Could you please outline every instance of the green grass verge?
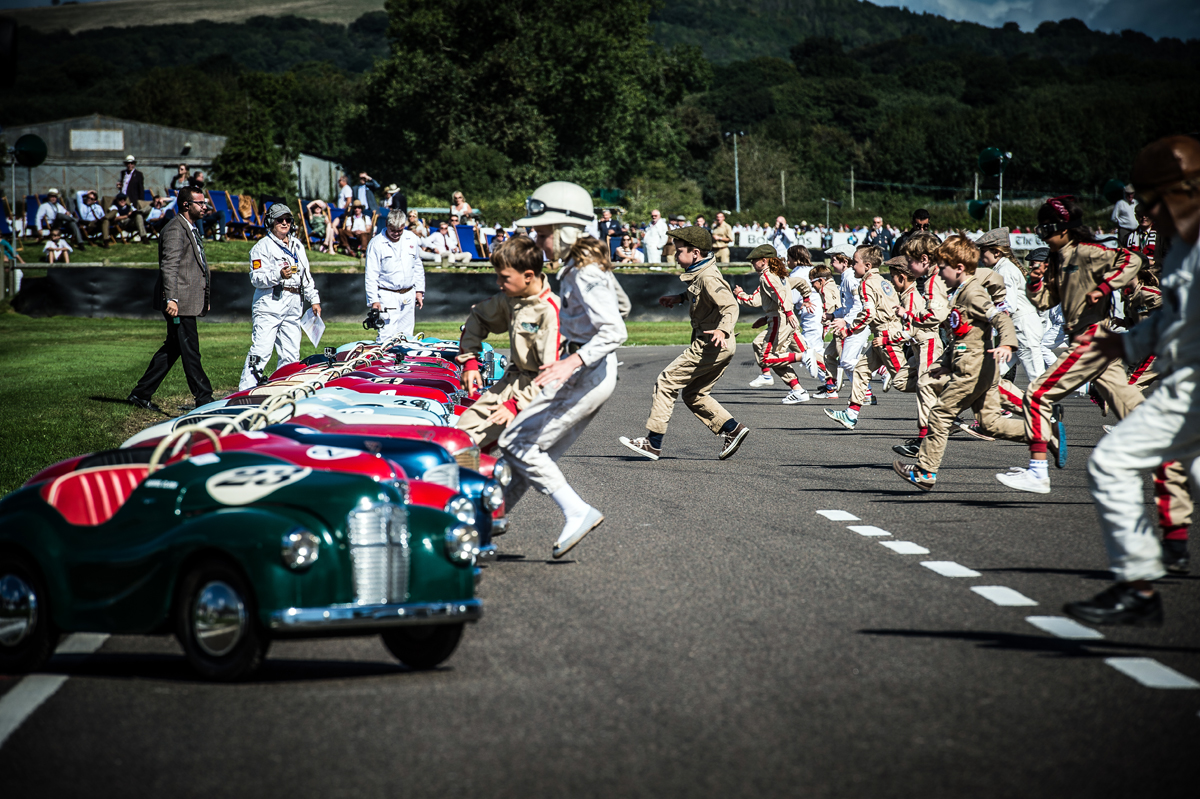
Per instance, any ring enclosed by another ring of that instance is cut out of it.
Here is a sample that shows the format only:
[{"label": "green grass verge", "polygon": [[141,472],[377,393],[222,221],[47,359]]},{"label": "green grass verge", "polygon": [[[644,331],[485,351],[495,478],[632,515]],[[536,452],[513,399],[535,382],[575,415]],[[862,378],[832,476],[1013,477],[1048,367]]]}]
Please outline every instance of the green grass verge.
[{"label": "green grass verge", "polygon": [[[124,402],[163,338],[163,322],[62,317],[38,320],[10,312],[0,314],[0,339],[5,343],[0,356],[0,480],[0,495],[9,493],[44,466],[82,453],[114,447],[140,429],[161,420],[161,416],[134,408]],[[249,344],[250,323],[225,324],[200,324],[201,346],[205,367],[218,397],[235,390]],[[633,322],[628,325],[630,345],[687,345],[691,326],[684,322]],[[192,402],[180,364],[176,365],[154,398],[157,403],[174,416],[180,404]],[[360,323],[333,323],[328,326],[323,343],[336,345],[365,337]],[[431,323],[418,326],[422,332],[447,339],[458,338],[458,324]],[[748,343],[753,334],[748,325],[738,325],[738,339]],[[303,358],[316,352],[305,338],[301,352]],[[492,343],[505,348],[508,342],[500,338]]]}]

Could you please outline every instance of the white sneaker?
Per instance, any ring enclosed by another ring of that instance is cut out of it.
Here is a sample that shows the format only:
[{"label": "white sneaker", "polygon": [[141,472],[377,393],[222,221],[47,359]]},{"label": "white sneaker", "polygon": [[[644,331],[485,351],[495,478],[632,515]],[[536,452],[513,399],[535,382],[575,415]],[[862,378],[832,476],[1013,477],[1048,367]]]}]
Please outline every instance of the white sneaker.
[{"label": "white sneaker", "polygon": [[882,390],[885,394],[890,391],[892,382],[892,375],[886,371],[882,376]]},{"label": "white sneaker", "polygon": [[1046,494],[1050,493],[1050,481],[1048,477],[1038,478],[1028,469],[1017,467],[1013,467],[1007,474],[996,474],[996,479],[1003,484],[1014,489],[1033,493]]},{"label": "white sneaker", "polygon": [[761,374],[749,383],[749,387],[761,387],[773,385],[773,378],[771,374],[767,373]]},{"label": "white sneaker", "polygon": [[792,405],[810,401],[811,397],[809,393],[803,388],[798,386],[790,391],[782,400],[782,404],[788,405]]},{"label": "white sneaker", "polygon": [[559,559],[577,544],[592,530],[599,526],[604,521],[604,517],[596,508],[590,508],[585,516],[572,522],[569,519],[552,551],[552,558]]},{"label": "white sneaker", "polygon": [[1105,434],[1107,434],[1111,433],[1113,429],[1113,425],[1102,425],[1102,430],[1103,430]]}]

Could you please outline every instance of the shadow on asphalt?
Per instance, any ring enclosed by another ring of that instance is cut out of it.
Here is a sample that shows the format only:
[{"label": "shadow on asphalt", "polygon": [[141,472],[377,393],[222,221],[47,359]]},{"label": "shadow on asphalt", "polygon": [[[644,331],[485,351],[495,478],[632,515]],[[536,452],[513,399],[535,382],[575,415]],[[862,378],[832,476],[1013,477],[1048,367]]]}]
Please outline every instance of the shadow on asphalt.
[{"label": "shadow on asphalt", "polygon": [[1080,577],[1084,579],[1093,580],[1109,583],[1113,580],[1112,573],[1106,570],[1027,567],[1013,567],[1011,568],[995,568],[989,569],[983,568],[977,569],[982,572],[1032,574],[1053,574]]},{"label": "shadow on asphalt", "polygon": [[[86,677],[106,679],[149,680],[201,684],[215,684],[199,677],[182,655],[96,653],[89,655],[57,655],[42,672],[73,677]],[[282,658],[273,660],[269,655],[253,679],[239,684],[247,685],[330,680],[414,674],[420,673],[405,667],[397,662],[349,661],[321,659],[303,660]],[[453,667],[442,667],[431,671],[450,671]]]},{"label": "shadow on asphalt", "polygon": [[1200,647],[1179,647],[1117,642],[1107,640],[1095,641],[1074,641],[1045,636],[981,631],[945,631],[890,629],[862,629],[858,634],[886,637],[958,640],[973,642],[983,648],[1053,654],[1078,658],[1110,657],[1115,653],[1148,652],[1200,654]]}]

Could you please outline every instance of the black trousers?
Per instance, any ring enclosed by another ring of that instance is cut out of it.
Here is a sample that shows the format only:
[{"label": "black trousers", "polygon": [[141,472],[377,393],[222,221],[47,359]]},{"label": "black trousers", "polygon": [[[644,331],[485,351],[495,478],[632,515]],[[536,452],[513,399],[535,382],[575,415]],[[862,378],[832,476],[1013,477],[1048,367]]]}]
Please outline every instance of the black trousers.
[{"label": "black trousers", "polygon": [[175,363],[182,358],[184,371],[188,385],[198,407],[212,401],[212,386],[202,366],[196,317],[181,316],[174,318],[164,314],[167,327],[166,339],[154,356],[132,394],[139,399],[150,400]]},{"label": "black trousers", "polygon": [[86,246],[86,242],[75,219],[63,216],[57,216],[50,226],[51,229],[57,229],[68,232],[78,246]]},{"label": "black trousers", "polygon": [[221,236],[225,237],[225,222],[224,215],[220,212],[215,211],[206,215],[196,222],[196,227],[200,237],[204,239],[206,232],[206,226],[216,226],[217,231]]}]

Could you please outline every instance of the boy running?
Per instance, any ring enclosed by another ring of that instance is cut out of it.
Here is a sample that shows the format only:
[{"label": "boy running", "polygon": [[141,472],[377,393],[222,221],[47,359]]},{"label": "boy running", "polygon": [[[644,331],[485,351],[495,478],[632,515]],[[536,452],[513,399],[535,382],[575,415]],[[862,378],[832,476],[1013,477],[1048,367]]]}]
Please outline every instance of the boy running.
[{"label": "boy running", "polygon": [[642,457],[659,460],[662,444],[676,399],[681,393],[685,405],[716,434],[723,436],[719,459],[727,459],[738,450],[749,430],[733,418],[711,395],[712,388],[731,363],[735,351],[734,328],[738,318],[738,307],[732,291],[711,257],[712,239],[707,229],[693,226],[670,230],[668,234],[676,245],[676,261],[686,270],[679,278],[688,285],[686,292],[660,297],[660,304],[668,308],[689,301],[692,327],[692,344],[659,375],[654,392],[652,410],[646,424],[647,436],[632,439],[622,436],[618,441]]},{"label": "boy running", "polygon": [[530,403],[540,390],[535,381],[542,367],[557,360],[559,351],[559,300],[543,280],[543,252],[531,238],[521,236],[503,243],[493,254],[491,260],[501,292],[474,306],[463,328],[457,362],[464,365],[463,384],[469,394],[483,386],[479,363],[482,341],[491,333],[509,332],[511,359],[502,379],[486,391],[461,416],[456,426],[468,433],[478,446],[485,449],[494,444],[508,424]]},{"label": "boy running", "polygon": [[[950,369],[950,380],[930,414],[928,435],[921,442],[916,465],[895,460],[893,467],[897,474],[922,491],[930,491],[934,487],[951,427],[957,415],[968,408],[973,408],[986,428],[1002,438],[1023,441],[1023,426],[1019,420],[1004,418],[1000,412],[999,394],[995,389],[999,378],[998,365],[1006,365],[1017,345],[1011,319],[1007,314],[997,313],[989,292],[975,275],[980,252],[965,235],[950,236],[938,250],[935,262],[940,268],[940,276],[954,293],[953,303],[946,322],[953,341]],[[990,349],[990,331],[993,327],[1000,335],[1000,345]]]}]

